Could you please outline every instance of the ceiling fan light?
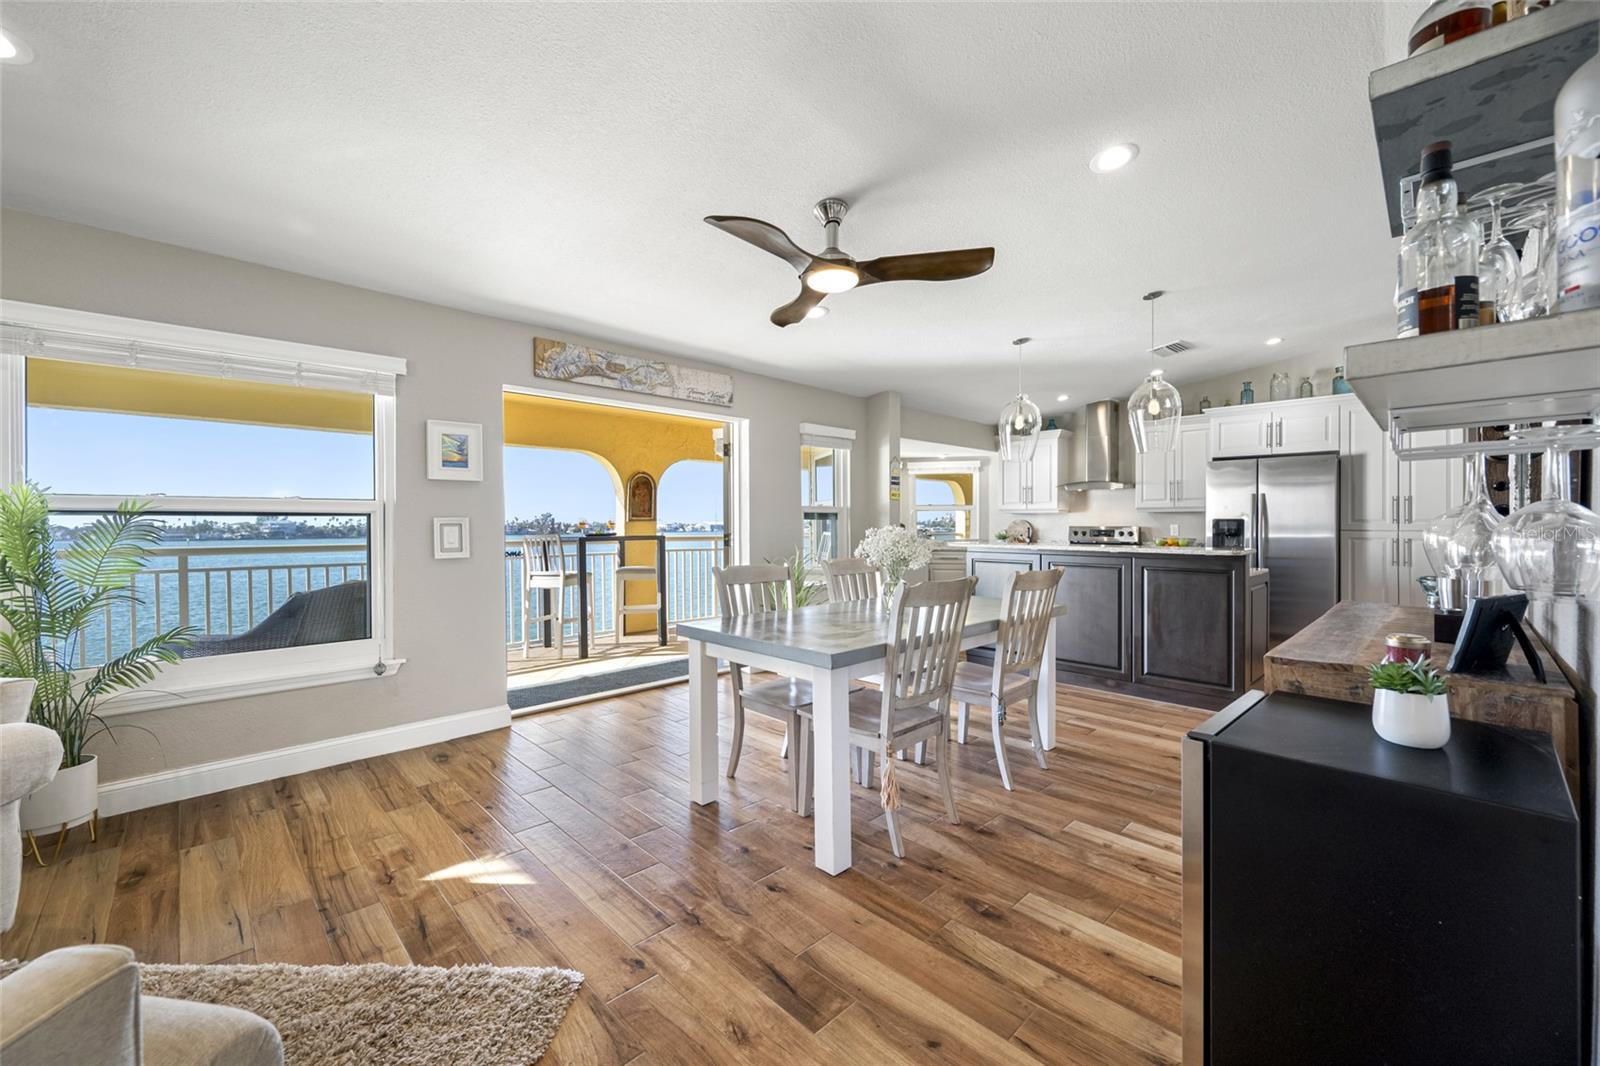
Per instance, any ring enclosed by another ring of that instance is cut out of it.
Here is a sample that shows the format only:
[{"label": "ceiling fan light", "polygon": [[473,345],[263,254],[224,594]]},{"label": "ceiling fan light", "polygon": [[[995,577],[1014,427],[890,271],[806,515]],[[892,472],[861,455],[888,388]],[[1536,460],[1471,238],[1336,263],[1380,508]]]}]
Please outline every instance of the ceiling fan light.
[{"label": "ceiling fan light", "polygon": [[802,277],[806,286],[814,291],[826,294],[840,293],[856,287],[860,280],[860,275],[854,267],[842,264],[819,264],[807,270]]},{"label": "ceiling fan light", "polygon": [[809,308],[804,316],[808,319],[818,319],[827,316],[830,312],[829,308],[820,304]]}]

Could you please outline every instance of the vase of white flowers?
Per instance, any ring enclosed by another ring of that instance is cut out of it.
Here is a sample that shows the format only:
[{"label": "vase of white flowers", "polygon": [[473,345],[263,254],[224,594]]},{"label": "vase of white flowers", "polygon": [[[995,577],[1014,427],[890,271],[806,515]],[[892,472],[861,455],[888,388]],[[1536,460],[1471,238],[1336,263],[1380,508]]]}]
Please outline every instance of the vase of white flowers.
[{"label": "vase of white flowers", "polygon": [[867,560],[882,570],[884,577],[882,589],[883,602],[888,605],[895,589],[909,571],[929,565],[932,558],[932,544],[912,531],[900,526],[868,528],[855,553],[857,557]]}]

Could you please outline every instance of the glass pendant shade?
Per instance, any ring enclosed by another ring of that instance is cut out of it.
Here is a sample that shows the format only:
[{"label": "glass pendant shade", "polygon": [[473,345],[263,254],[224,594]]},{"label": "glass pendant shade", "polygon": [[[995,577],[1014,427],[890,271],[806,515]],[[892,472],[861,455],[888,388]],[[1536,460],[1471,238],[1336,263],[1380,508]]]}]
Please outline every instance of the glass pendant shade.
[{"label": "glass pendant shade", "polygon": [[998,427],[1001,459],[1009,461],[1031,461],[1036,453],[1042,425],[1041,410],[1024,394],[1020,394],[1004,408]]},{"label": "glass pendant shade", "polygon": [[1176,388],[1165,381],[1162,370],[1153,370],[1131,396],[1128,405],[1128,416],[1134,444],[1139,454],[1172,450],[1176,445],[1178,437],[1177,429],[1183,412],[1181,396]]}]

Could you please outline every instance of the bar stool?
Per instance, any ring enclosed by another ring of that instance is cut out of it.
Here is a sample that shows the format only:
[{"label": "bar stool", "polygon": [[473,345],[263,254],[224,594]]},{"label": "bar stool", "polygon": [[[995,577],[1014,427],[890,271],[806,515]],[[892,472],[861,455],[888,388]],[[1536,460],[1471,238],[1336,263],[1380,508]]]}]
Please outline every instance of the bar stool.
[{"label": "bar stool", "polygon": [[[621,644],[624,634],[624,617],[631,614],[641,614],[658,615],[661,607],[661,584],[656,564],[625,564],[621,562],[624,546],[619,544],[619,562],[614,574],[615,624],[614,643]],[[656,600],[646,604],[626,604],[626,586],[629,581],[648,581],[655,582]]]},{"label": "bar stool", "polygon": [[[566,613],[565,609],[566,591],[585,579],[589,581],[589,604],[593,605],[592,575],[583,575],[567,570],[563,541],[558,535],[524,536],[522,543],[524,574],[522,659],[527,660],[534,630],[539,624],[551,623],[559,660],[564,658]],[[549,608],[537,603],[541,593],[549,596]],[[578,618],[578,625],[592,624],[592,619]]]}]

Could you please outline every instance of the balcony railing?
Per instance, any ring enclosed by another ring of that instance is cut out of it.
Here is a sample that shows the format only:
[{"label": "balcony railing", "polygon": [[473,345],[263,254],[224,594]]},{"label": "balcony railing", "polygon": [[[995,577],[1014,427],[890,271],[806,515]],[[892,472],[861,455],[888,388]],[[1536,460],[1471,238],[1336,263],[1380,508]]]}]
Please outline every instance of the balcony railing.
[{"label": "balcony railing", "polygon": [[286,541],[278,545],[174,545],[155,548],[145,569],[133,578],[136,601],[109,608],[80,635],[79,665],[93,667],[166,629],[185,625],[208,637],[241,635],[260,623],[296,593],[368,578],[369,565],[366,542],[318,543]]},{"label": "balcony railing", "polygon": [[[154,548],[149,565],[133,579],[138,601],[108,609],[80,635],[79,665],[95,667],[164,629],[186,625],[207,636],[237,636],[258,625],[296,593],[364,579],[370,576],[366,543],[314,543],[287,541],[280,544],[218,545],[174,545]],[[725,562],[724,544],[719,535],[668,538],[666,557],[668,624],[716,616],[717,611],[712,570]],[[586,554],[593,579],[595,633],[608,635],[614,632],[616,545],[590,543]],[[521,538],[506,538],[504,631],[507,647],[521,645],[525,585],[522,579]],[[577,606],[575,590],[567,592],[568,638],[575,638]],[[567,544],[568,567],[576,569],[576,544]]]},{"label": "balcony railing", "polygon": [[[724,566],[725,552],[722,536],[711,534],[701,537],[667,535],[666,570],[668,625],[716,616],[718,612],[712,569]],[[586,547],[587,562],[593,583],[594,634],[611,636],[615,631],[615,572],[617,564],[617,545],[591,541]],[[508,648],[521,648],[526,587],[523,577],[522,538],[509,536],[506,541],[505,581],[507,610],[505,634]],[[576,638],[578,603],[575,589],[568,589],[564,603],[568,640]],[[576,537],[563,539],[568,572],[577,570]]]}]

